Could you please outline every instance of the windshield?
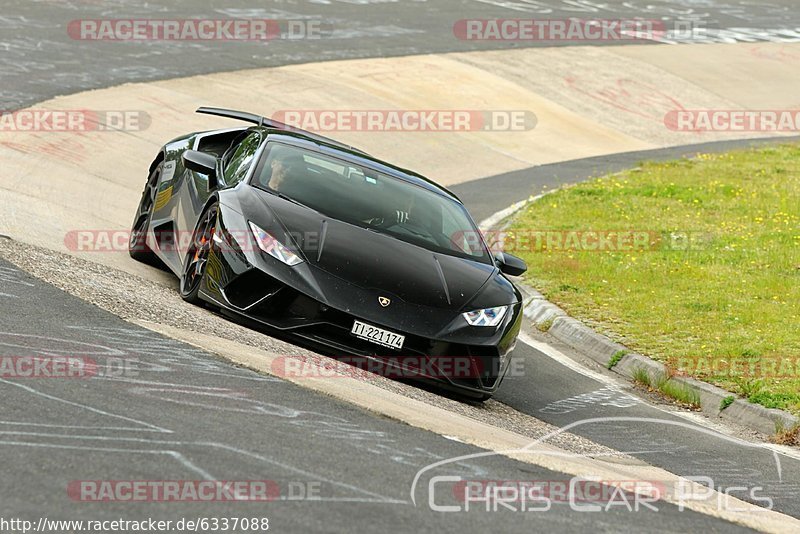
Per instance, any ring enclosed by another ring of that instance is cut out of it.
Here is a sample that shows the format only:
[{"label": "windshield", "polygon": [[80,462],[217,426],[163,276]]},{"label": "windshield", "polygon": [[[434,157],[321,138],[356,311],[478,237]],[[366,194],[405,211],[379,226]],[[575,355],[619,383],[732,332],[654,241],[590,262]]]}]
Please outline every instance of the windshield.
[{"label": "windshield", "polygon": [[406,241],[436,252],[490,263],[489,255],[464,207],[460,203],[424,188],[367,168],[306,149],[270,141],[253,178],[253,185],[297,202],[332,218],[356,225]]}]

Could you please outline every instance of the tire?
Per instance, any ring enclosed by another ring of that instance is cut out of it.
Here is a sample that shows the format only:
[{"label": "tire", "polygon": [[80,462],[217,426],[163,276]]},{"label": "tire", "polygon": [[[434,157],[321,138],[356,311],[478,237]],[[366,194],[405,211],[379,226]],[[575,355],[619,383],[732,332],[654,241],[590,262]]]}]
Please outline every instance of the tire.
[{"label": "tire", "polygon": [[131,229],[129,241],[129,255],[135,260],[150,264],[154,263],[157,259],[154,253],[147,244],[146,238],[158,189],[158,184],[160,179],[163,166],[163,161],[157,165],[148,178]]},{"label": "tire", "polygon": [[184,301],[194,304],[200,304],[199,291],[206,273],[206,267],[216,225],[219,206],[216,202],[207,207],[199,219],[192,236],[184,261],[181,275],[179,292]]}]

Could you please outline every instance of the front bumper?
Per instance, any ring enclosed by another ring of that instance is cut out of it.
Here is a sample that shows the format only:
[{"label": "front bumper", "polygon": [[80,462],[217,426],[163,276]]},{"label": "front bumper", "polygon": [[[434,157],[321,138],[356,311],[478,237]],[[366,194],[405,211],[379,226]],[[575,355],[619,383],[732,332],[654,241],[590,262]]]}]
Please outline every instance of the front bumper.
[{"label": "front bumper", "polygon": [[[425,362],[424,373],[417,378],[433,381],[439,386],[473,398],[486,398],[496,391],[506,373],[522,320],[522,304],[515,302],[498,328],[470,327],[457,310],[416,305],[393,295],[391,306],[381,307],[378,297],[387,293],[360,287],[306,262],[291,268],[251,247],[243,247],[227,229],[247,227],[239,212],[224,210],[221,214],[199,296],[237,317],[304,342],[329,355],[342,357],[357,356],[373,359],[408,370],[407,362]],[[387,348],[357,337],[350,332],[356,320],[406,336],[402,350]]]},{"label": "front bumper", "polygon": [[[451,332],[440,338],[427,336],[383,322],[378,318],[343,310],[311,297],[252,266],[240,274],[234,274],[218,254],[212,253],[206,278],[200,292],[201,298],[255,324],[311,344],[317,349],[333,357],[347,357],[356,356],[379,361],[390,376],[401,376],[433,383],[437,386],[473,398],[487,398],[497,390],[508,368],[511,355],[522,321],[521,304],[513,305],[503,324],[498,329],[466,326],[467,335],[460,336]],[[351,334],[353,323],[357,320],[406,336],[402,350],[384,347]],[[489,329],[492,336],[484,336]]]}]

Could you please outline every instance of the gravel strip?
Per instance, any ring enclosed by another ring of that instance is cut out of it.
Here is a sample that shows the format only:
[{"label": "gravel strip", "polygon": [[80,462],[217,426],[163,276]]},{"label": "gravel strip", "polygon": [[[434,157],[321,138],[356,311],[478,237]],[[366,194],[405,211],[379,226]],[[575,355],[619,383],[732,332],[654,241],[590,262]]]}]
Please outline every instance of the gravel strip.
[{"label": "gravel strip", "polygon": [[[326,357],[239,325],[206,309],[188,304],[181,299],[177,291],[177,281],[173,287],[146,280],[131,274],[69,255],[0,237],[0,256],[32,275],[62,290],[127,320],[144,320],[227,339],[278,354],[330,360]],[[480,404],[470,404],[450,399],[407,384],[371,374],[369,378],[372,384],[407,397],[460,414],[485,423],[535,439],[557,430],[554,426],[519,412],[503,404],[493,400]],[[595,457],[610,456],[632,462],[638,462],[627,455],[572,434],[562,433],[549,438],[546,442],[572,453]]]}]

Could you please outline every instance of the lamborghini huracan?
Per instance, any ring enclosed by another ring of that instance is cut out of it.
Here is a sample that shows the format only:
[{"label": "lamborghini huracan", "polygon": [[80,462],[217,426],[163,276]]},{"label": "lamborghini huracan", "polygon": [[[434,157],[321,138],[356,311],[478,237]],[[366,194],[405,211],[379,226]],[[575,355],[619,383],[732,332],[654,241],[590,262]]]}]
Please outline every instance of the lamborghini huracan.
[{"label": "lamborghini huracan", "polygon": [[467,398],[485,401],[497,390],[507,369],[522,320],[522,298],[509,277],[521,275],[527,268],[522,260],[506,253],[492,254],[463,204],[452,192],[413,172],[396,167],[349,145],[257,115],[214,108],[200,108],[197,112],[241,120],[249,126],[188,134],[164,145],[150,166],[149,176],[133,222],[129,247],[132,258],[147,262],[161,261],[180,279],[179,290],[184,300],[210,307],[272,333],[281,334],[334,356],[356,356],[394,368],[411,369],[419,379]]}]

